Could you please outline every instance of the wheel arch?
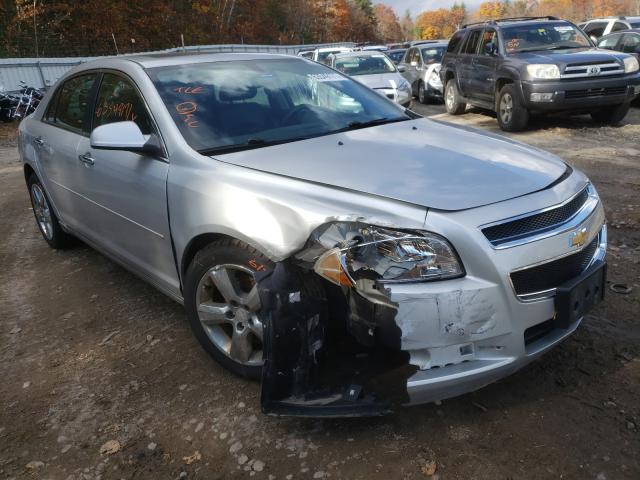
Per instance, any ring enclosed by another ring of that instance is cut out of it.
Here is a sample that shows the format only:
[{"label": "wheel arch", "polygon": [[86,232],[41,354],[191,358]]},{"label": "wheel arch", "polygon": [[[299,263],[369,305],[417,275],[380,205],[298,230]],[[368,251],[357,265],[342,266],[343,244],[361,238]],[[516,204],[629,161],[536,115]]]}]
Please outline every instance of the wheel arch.
[{"label": "wheel arch", "polygon": [[34,167],[29,164],[30,163],[25,163],[23,167],[25,182],[29,182],[28,181],[31,175],[36,175],[34,176],[38,177],[37,173]]}]

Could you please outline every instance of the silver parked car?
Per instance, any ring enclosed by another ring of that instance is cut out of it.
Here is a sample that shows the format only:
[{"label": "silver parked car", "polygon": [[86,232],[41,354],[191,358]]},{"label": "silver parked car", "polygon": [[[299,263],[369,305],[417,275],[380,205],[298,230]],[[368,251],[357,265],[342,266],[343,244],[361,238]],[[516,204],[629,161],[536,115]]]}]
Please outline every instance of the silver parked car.
[{"label": "silver parked car", "polygon": [[465,393],[513,373],[571,334],[604,292],[606,231],[603,207],[594,188],[584,174],[550,154],[501,137],[423,119],[327,66],[294,57],[260,54],[160,55],[100,59],[72,69],[50,90],[34,114],[20,124],[19,147],[36,220],[44,239],[54,248],[68,247],[71,236],[82,239],[183,304],[197,339],[216,360],[237,374],[262,379],[262,411],[280,415],[379,415],[395,405],[428,402]]},{"label": "silver parked car", "polygon": [[399,69],[395,65],[385,54],[377,51],[354,51],[350,52],[335,54],[328,57],[328,65],[343,73],[352,77],[356,80],[401,105],[407,108],[410,104],[412,97],[410,84],[402,76]]},{"label": "silver parked car", "polygon": [[443,56],[447,49],[448,42],[431,42],[411,47],[406,53],[403,59],[397,66],[402,69],[402,74],[412,87],[412,94],[418,98],[419,102],[425,104],[435,100],[442,101],[443,97],[443,85],[439,75],[441,68],[441,63]]}]

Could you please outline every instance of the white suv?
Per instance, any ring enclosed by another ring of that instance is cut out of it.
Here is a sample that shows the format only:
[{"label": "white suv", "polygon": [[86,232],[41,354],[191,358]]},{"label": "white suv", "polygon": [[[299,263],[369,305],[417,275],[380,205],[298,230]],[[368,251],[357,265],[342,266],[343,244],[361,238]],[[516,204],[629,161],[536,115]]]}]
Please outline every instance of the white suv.
[{"label": "white suv", "polygon": [[613,17],[597,19],[593,19],[583,23],[579,24],[579,26],[594,42],[601,37],[610,33],[623,30],[627,30],[633,28],[640,28],[640,17],[627,17],[622,16],[618,17]]}]

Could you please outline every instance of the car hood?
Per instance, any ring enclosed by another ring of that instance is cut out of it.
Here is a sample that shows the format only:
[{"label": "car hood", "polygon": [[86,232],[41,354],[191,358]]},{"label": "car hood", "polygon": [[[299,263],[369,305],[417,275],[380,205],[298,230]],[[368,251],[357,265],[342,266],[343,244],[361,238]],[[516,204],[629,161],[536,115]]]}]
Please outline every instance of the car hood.
[{"label": "car hood", "polygon": [[359,75],[351,77],[353,79],[373,89],[384,88],[396,88],[403,78],[398,72],[394,72],[390,73],[365,75]]},{"label": "car hood", "polygon": [[609,50],[587,47],[588,48],[559,50],[535,52],[528,52],[517,54],[517,58],[528,64],[546,64],[553,63],[559,66],[561,70],[568,65],[573,64],[585,64],[603,62],[609,62],[612,60],[617,60],[622,63],[622,60],[626,55]]},{"label": "car hood", "polygon": [[551,154],[502,137],[477,130],[450,125],[426,119],[417,119],[324,136],[311,139],[215,156],[217,160],[236,165],[288,177],[394,199],[440,210],[462,210],[511,199],[546,188],[564,174],[567,167],[560,159]]}]

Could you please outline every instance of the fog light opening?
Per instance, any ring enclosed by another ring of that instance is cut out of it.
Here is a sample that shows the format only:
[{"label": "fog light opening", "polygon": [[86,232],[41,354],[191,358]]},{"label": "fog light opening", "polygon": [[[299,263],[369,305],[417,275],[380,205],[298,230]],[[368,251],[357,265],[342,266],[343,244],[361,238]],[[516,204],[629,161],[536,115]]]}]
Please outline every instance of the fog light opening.
[{"label": "fog light opening", "polygon": [[553,102],[554,97],[554,93],[531,93],[530,98],[531,102]]}]

